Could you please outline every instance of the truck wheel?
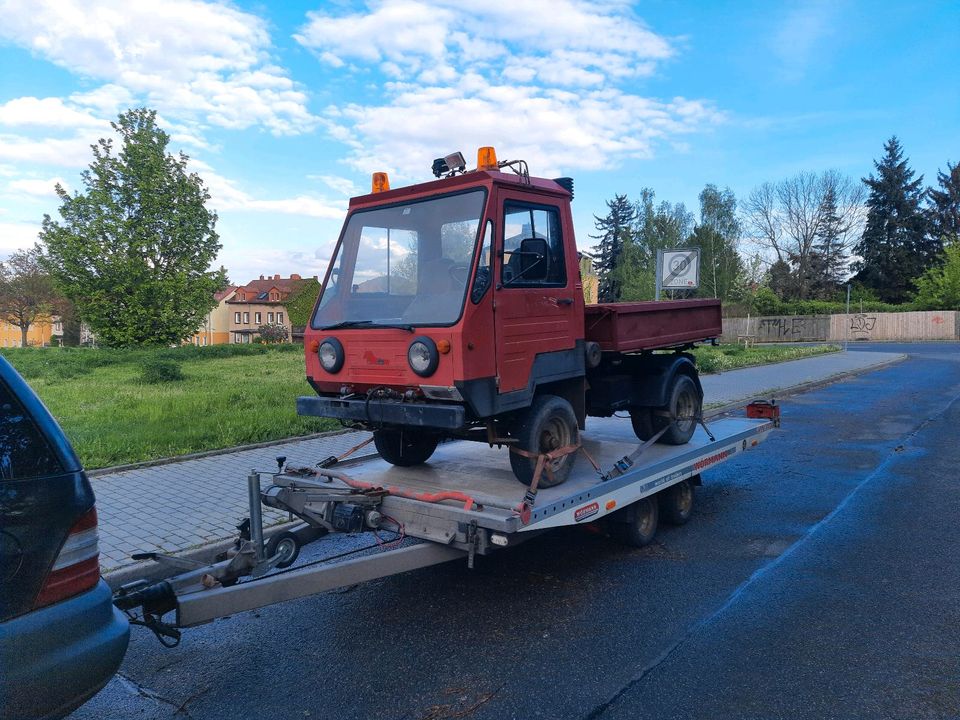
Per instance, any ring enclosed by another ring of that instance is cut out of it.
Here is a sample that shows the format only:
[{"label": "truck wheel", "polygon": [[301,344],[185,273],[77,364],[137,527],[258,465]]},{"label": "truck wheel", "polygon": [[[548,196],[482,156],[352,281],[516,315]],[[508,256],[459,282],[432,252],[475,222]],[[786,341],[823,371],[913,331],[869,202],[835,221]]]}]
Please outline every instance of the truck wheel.
[{"label": "truck wheel", "polygon": [[[576,417],[569,402],[557,396],[549,395],[541,395],[536,398],[533,403],[526,411],[521,422],[515,431],[518,448],[533,453],[543,453],[579,443],[579,432]],[[576,457],[576,453],[570,453],[554,461],[550,466],[553,479],[544,471],[540,476],[538,487],[549,487],[561,484],[567,479]],[[525,485],[531,485],[538,460],[510,453],[511,467],[517,479]]]},{"label": "truck wheel", "polygon": [[439,435],[406,429],[402,430],[381,428],[373,432],[375,447],[382,458],[392,465],[403,467],[415,466],[424,463],[431,457],[439,442]]},{"label": "truck wheel", "polygon": [[670,424],[667,430],[658,442],[671,445],[682,445],[687,443],[694,434],[701,412],[702,398],[694,382],[689,376],[681,374],[676,376],[669,397],[668,405],[662,411],[668,412],[675,420],[657,415],[653,416],[653,428],[657,431],[663,428],[665,424]]},{"label": "truck wheel", "polygon": [[642,441],[647,441],[655,434],[653,417],[651,408],[645,407],[634,407],[629,410],[634,433]]},{"label": "truck wheel", "polygon": [[674,525],[683,525],[689,520],[692,514],[694,503],[694,488],[690,480],[684,480],[658,493],[660,515],[667,522]]},{"label": "truck wheel", "polygon": [[654,496],[649,496],[634,503],[621,512],[628,513],[626,522],[612,522],[613,534],[621,542],[632,547],[643,548],[652,542],[657,530],[659,514],[659,504]]}]

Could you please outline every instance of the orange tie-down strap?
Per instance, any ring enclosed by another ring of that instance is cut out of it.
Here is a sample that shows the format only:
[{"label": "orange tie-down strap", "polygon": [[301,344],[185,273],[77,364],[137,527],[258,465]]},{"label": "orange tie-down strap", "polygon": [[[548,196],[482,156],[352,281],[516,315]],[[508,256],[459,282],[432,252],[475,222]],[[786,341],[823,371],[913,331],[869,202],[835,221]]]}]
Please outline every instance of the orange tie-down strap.
[{"label": "orange tie-down strap", "polygon": [[580,451],[585,456],[594,468],[596,472],[602,476],[602,471],[597,463],[580,443],[566,446],[544,453],[536,453],[520,449],[515,446],[509,446],[510,452],[531,459],[537,460],[532,481],[521,502],[514,510],[520,515],[521,521],[524,525],[529,523],[535,502],[538,485],[541,477],[545,471],[549,479],[554,480],[552,469],[548,464],[565,456]]},{"label": "orange tie-down strap", "polygon": [[438,503],[448,500],[463,502],[465,512],[473,509],[482,510],[482,505],[471,496],[459,491],[419,492],[396,486],[383,487],[374,483],[357,480],[340,471],[327,468],[290,468],[289,472],[329,477],[340,481],[354,489],[376,494],[383,494],[417,500],[430,503]]}]

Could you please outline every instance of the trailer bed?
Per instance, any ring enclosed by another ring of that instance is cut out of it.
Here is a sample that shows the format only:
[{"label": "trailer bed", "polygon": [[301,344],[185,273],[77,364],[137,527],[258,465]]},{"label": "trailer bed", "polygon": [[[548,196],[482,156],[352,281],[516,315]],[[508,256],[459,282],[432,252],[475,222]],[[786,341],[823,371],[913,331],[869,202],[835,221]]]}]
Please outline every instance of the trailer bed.
[{"label": "trailer bed", "polygon": [[[604,482],[586,458],[579,457],[564,484],[539,490],[529,523],[524,524],[517,510],[527,488],[519,483],[511,472],[507,448],[493,449],[479,443],[463,441],[441,444],[427,464],[409,468],[395,467],[377,457],[343,468],[353,479],[413,493],[461,492],[473,498],[483,509],[468,510],[455,500],[435,504],[391,495],[383,500],[384,512],[405,521],[407,534],[448,543],[455,537],[454,523],[476,522],[478,526],[502,533],[526,532],[596,519],[672,483],[697,474],[702,470],[761,442],[774,428],[774,423],[766,419],[727,418],[708,425],[716,440],[711,441],[704,430],[699,427],[690,442],[682,447],[656,444],[648,448],[627,473]],[[584,448],[606,473],[617,461],[634,451],[639,444],[628,418],[592,418],[581,438]],[[576,510],[603,497],[603,506],[576,517]],[[437,535],[443,518],[448,519],[445,530]]]}]

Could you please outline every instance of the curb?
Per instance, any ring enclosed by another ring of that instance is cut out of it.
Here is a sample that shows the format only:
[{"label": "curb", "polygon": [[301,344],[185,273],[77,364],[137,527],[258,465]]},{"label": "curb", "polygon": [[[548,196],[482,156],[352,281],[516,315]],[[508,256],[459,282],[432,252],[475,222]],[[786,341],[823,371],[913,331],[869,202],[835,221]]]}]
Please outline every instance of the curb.
[{"label": "curb", "polygon": [[[103,578],[113,591],[127,583],[141,579],[154,582],[173,576],[177,572],[158,563],[143,561],[135,564],[121,567],[104,574]],[[901,354],[895,358],[884,360],[868,366],[836,373],[828,377],[781,389],[775,389],[758,394],[762,397],[766,394],[779,393],[779,397],[787,397],[823,387],[845,379],[893,365],[906,360],[909,355]],[[234,542],[232,538],[171,554],[175,557],[205,563],[213,562],[216,555],[232,546]],[[742,408],[759,397],[755,395],[728,403],[705,411],[704,419],[709,420]],[[301,521],[296,520],[264,528],[264,540],[269,539],[272,535],[285,530]],[[337,435],[351,430],[317,434],[315,437]],[[223,454],[227,451],[213,451],[196,455],[201,456]],[[280,443],[262,443],[258,447],[274,445]],[[364,458],[358,457],[345,462],[352,462]],[[163,462],[153,462],[152,464],[168,464]],[[181,459],[190,459],[186,455]],[[175,458],[168,462],[176,462]]]},{"label": "curb", "polygon": [[165,458],[90,470],[85,473],[89,478],[93,478],[103,475],[144,468],[172,464],[185,461],[249,450],[253,450],[295,442],[335,436],[358,431],[347,428],[339,430],[328,431],[301,436],[297,436],[276,440],[205,451]]},{"label": "curb", "polygon": [[706,409],[704,415],[705,419],[710,419],[742,408],[758,397],[769,395],[776,397],[788,397],[824,387],[839,381],[896,364],[908,359],[908,354],[901,354],[896,357],[851,370],[842,371],[827,377],[784,388],[773,388],[763,391],[753,398],[738,400],[713,408]]}]

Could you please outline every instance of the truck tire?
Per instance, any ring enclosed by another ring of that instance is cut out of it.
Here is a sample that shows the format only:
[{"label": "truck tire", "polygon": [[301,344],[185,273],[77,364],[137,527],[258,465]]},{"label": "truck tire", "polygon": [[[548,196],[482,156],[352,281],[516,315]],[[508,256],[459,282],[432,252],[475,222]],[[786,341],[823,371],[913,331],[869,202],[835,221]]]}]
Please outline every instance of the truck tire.
[{"label": "truck tire", "polygon": [[381,457],[390,464],[401,467],[409,467],[424,463],[431,457],[439,442],[439,436],[431,433],[406,429],[401,430],[382,428],[373,432],[375,446]]},{"label": "truck tire", "polygon": [[[524,413],[521,421],[514,431],[518,448],[533,453],[542,453],[579,443],[579,431],[576,417],[570,403],[561,397],[546,394],[536,397],[533,403]],[[558,459],[551,464],[552,480],[546,471],[542,472],[537,487],[549,487],[561,484],[567,479],[576,458],[576,453],[571,453]],[[531,485],[538,460],[510,452],[511,466],[516,478],[525,485]]]},{"label": "truck tire", "polygon": [[659,442],[671,445],[684,445],[691,439],[695,431],[702,412],[702,397],[693,379],[684,374],[678,374],[675,378],[669,394],[668,406],[662,410],[669,413],[672,419],[654,414],[654,427],[658,432],[666,422],[670,425],[662,437]]},{"label": "truck tire", "polygon": [[636,436],[642,441],[647,441],[655,434],[653,416],[651,408],[638,406],[630,409],[631,422]]},{"label": "truck tire", "polygon": [[659,500],[659,516],[671,525],[683,525],[689,520],[692,514],[694,503],[694,487],[690,480],[684,480],[656,494]]},{"label": "truck tire", "polygon": [[611,519],[611,534],[619,541],[632,547],[641,548],[650,544],[654,539],[657,529],[659,517],[659,504],[655,496],[649,496],[634,503],[620,512],[625,513],[627,520]]}]

